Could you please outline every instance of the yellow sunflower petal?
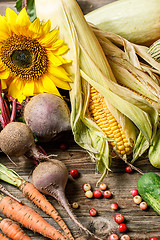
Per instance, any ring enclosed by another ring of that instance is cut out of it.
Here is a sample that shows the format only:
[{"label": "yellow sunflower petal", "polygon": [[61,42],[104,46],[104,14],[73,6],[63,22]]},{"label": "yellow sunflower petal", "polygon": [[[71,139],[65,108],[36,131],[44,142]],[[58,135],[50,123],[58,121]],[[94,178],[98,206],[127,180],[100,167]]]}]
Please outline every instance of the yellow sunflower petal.
[{"label": "yellow sunflower petal", "polygon": [[33,96],[34,92],[34,81],[29,81],[25,83],[24,86],[23,91],[23,95],[28,96]]},{"label": "yellow sunflower petal", "polygon": [[17,93],[17,98],[15,98],[19,101],[20,105],[23,101],[24,100],[26,99],[26,96],[22,95],[24,94],[19,93],[18,95]]},{"label": "yellow sunflower petal", "polygon": [[7,87],[6,81],[2,79],[1,80],[1,85],[2,89],[6,89]]},{"label": "yellow sunflower petal", "polygon": [[60,47],[55,51],[54,52],[55,55],[61,55],[66,53],[69,49],[67,45],[64,45]]},{"label": "yellow sunflower petal", "polygon": [[16,99],[17,99],[18,95],[22,92],[20,90],[19,92],[18,83],[19,85],[19,81],[16,80],[18,79],[13,79],[10,84],[8,90],[8,94]]},{"label": "yellow sunflower petal", "polygon": [[6,10],[6,18],[8,23],[12,25],[14,25],[16,23],[17,15],[12,9],[8,8]]},{"label": "yellow sunflower petal", "polygon": [[45,75],[42,80],[43,85],[46,91],[46,92],[54,94],[58,96],[60,96],[60,94],[58,90],[52,80],[46,75]]},{"label": "yellow sunflower petal", "polygon": [[54,30],[44,36],[44,37],[39,41],[42,46],[47,47],[50,45],[52,45],[57,39],[59,32],[59,30]]},{"label": "yellow sunflower petal", "polygon": [[57,48],[61,47],[64,43],[64,41],[60,39],[57,39],[54,43],[49,49],[54,51],[58,49]]},{"label": "yellow sunflower petal", "polygon": [[50,32],[51,26],[51,22],[49,19],[47,22],[43,23],[44,24],[40,27],[42,27],[42,31],[44,35],[48,34]]},{"label": "yellow sunflower petal", "polygon": [[69,75],[65,70],[64,68],[60,66],[61,67],[54,67],[51,63],[48,67],[48,72],[54,76],[63,80],[63,81],[72,82],[72,80],[67,76]]},{"label": "yellow sunflower petal", "polygon": [[63,58],[64,57],[58,56],[54,56],[57,57],[57,61],[59,59],[60,62],[61,60],[61,64],[67,64],[72,62],[72,60],[68,60]]},{"label": "yellow sunflower petal", "polygon": [[0,15],[0,42],[7,39],[10,35],[10,29],[7,23],[6,18],[4,18],[4,17]]},{"label": "yellow sunflower petal", "polygon": [[71,90],[71,88],[68,82],[61,80],[61,79],[54,76],[50,74],[48,74],[48,76],[52,81],[55,85],[56,86],[59,88],[67,90]]},{"label": "yellow sunflower petal", "polygon": [[45,92],[44,86],[43,85],[41,81],[42,80],[37,81],[39,82],[35,81],[34,88],[34,95]]},{"label": "yellow sunflower petal", "polygon": [[59,59],[59,57],[54,55],[51,51],[47,51],[47,55],[49,60],[53,65],[54,66],[56,67],[62,65],[63,64],[63,60],[61,59]]},{"label": "yellow sunflower petal", "polygon": [[9,71],[0,71],[0,79],[7,79],[8,78],[10,74]]},{"label": "yellow sunflower petal", "polygon": [[32,24],[31,22],[31,25],[29,26],[29,30],[37,34],[41,34],[41,30],[42,32],[41,28],[40,21],[37,17]]},{"label": "yellow sunflower petal", "polygon": [[31,22],[27,13],[26,9],[24,8],[23,8],[18,15],[16,20],[16,24],[22,26],[26,26],[26,27],[30,26]]}]

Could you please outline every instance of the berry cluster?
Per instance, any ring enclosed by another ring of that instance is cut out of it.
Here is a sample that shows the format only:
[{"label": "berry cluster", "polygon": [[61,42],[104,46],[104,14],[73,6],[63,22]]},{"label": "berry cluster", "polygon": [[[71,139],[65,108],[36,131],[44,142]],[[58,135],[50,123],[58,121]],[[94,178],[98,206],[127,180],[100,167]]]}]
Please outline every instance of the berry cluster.
[{"label": "berry cluster", "polygon": [[148,204],[144,201],[143,200],[139,194],[138,195],[138,190],[137,189],[133,189],[131,192],[132,196],[133,196],[133,200],[135,204],[139,205],[140,209],[145,210],[148,208]]}]

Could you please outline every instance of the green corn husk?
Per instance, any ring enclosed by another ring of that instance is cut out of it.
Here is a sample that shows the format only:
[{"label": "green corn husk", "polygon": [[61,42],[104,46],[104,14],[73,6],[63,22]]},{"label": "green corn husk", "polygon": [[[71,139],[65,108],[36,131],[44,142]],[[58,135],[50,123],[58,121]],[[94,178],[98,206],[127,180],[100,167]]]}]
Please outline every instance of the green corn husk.
[{"label": "green corn husk", "polygon": [[158,168],[160,168],[160,128],[158,128],[157,132],[153,140],[153,142],[149,149],[148,155],[150,163],[155,167]]},{"label": "green corn husk", "polygon": [[119,0],[101,7],[85,15],[86,20],[91,23],[95,25],[101,29],[117,34],[134,43],[139,44],[150,46],[154,42],[159,39],[160,35],[160,23],[159,19],[160,13],[160,0]]},{"label": "green corn husk", "polygon": [[[157,110],[160,114],[160,64],[155,61],[149,53],[149,48],[142,46],[134,44],[128,41],[120,36],[113,33],[107,32],[99,29],[92,25],[92,29],[94,32],[101,45],[109,63],[118,83],[137,93],[143,97],[153,105]],[[132,163],[140,156],[149,148],[149,143],[144,137],[142,133],[140,132],[133,150],[133,156]],[[117,94],[121,93],[121,91],[118,93]]]},{"label": "green corn husk", "polygon": [[99,43],[93,32],[87,23],[77,3],[73,0],[36,0],[35,2],[37,15],[41,21],[51,20],[52,28],[58,27],[60,31],[60,36],[70,48],[66,56],[67,59],[72,59],[73,62],[67,70],[70,74],[73,81],[71,84],[70,98],[71,102],[71,125],[75,140],[80,146],[88,151],[92,158],[96,161],[99,171],[103,174],[102,179],[105,175],[106,171],[110,169],[110,149],[108,144],[110,140],[106,136],[89,115],[88,108],[90,89],[90,84],[104,97],[111,112],[116,119],[121,125],[129,141],[131,140],[135,143],[138,134],[141,132],[149,145],[152,141],[158,120],[158,112],[149,102],[132,92],[128,89],[118,84],[114,76],[109,64]]},{"label": "green corn husk", "polygon": [[92,29],[94,32],[102,47],[104,52],[118,83],[129,88],[147,98],[153,104],[155,108],[160,111],[160,69],[160,64],[155,61],[149,53],[149,48],[131,43],[125,39],[113,33],[107,32],[94,27]]}]

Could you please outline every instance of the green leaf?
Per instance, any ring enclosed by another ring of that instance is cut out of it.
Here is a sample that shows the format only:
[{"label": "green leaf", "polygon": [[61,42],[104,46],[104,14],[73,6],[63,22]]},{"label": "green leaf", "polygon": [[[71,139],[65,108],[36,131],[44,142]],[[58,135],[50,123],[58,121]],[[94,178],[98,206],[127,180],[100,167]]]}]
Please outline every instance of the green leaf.
[{"label": "green leaf", "polygon": [[18,187],[21,185],[22,181],[22,179],[14,170],[10,169],[9,169],[2,164],[0,162],[0,180],[2,180],[8,183]]},{"label": "green leaf", "polygon": [[[27,12],[30,18],[31,22],[33,22],[36,18],[36,11],[35,4],[34,0],[28,0],[27,3]],[[19,13],[22,9],[22,0],[17,0],[16,4],[16,8]]]},{"label": "green leaf", "polygon": [[20,12],[22,8],[22,0],[17,0],[16,5],[17,6],[15,6],[18,12]]}]

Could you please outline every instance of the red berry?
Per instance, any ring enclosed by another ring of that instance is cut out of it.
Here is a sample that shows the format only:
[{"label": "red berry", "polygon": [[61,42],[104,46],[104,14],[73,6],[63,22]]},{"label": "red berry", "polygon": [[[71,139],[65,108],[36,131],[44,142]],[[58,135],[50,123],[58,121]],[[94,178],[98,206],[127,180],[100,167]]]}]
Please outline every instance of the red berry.
[{"label": "red berry", "polygon": [[117,234],[113,234],[110,236],[110,240],[119,240],[119,238]]},{"label": "red berry", "polygon": [[137,189],[132,189],[131,193],[133,197],[139,194]]},{"label": "red berry", "polygon": [[105,183],[101,183],[99,187],[101,191],[102,189],[102,191],[106,190],[107,186]]},{"label": "red berry", "polygon": [[112,194],[111,193],[109,190],[107,190],[103,192],[103,196],[106,198],[110,198]]},{"label": "red berry", "polygon": [[121,223],[118,228],[119,231],[122,232],[126,232],[127,228],[126,224],[122,223]]},{"label": "red berry", "polygon": [[145,210],[147,209],[148,205],[146,202],[141,202],[140,205],[140,209]]},{"label": "red berry", "polygon": [[151,237],[150,240],[158,240],[158,238],[156,237]]},{"label": "red berry", "polygon": [[130,237],[128,235],[124,235],[119,239],[122,240],[130,240]]},{"label": "red berry", "polygon": [[77,178],[79,175],[79,173],[77,169],[73,169],[70,171],[70,175],[74,178]]},{"label": "red berry", "polygon": [[63,143],[61,143],[59,147],[62,151],[65,151],[67,149],[67,145]]},{"label": "red berry", "polygon": [[94,197],[96,198],[100,198],[102,196],[102,192],[99,190],[95,190],[93,193]]},{"label": "red berry", "polygon": [[124,216],[121,214],[119,213],[115,215],[114,219],[116,223],[120,223],[124,222]]},{"label": "red berry", "polygon": [[92,208],[89,210],[89,214],[92,216],[98,215],[97,214],[97,213],[96,209]]},{"label": "red berry", "polygon": [[118,205],[117,203],[112,203],[111,206],[112,211],[113,210],[117,210],[119,206]]},{"label": "red berry", "polygon": [[91,190],[91,185],[88,183],[84,183],[82,187],[85,192]]},{"label": "red berry", "polygon": [[130,173],[134,170],[129,166],[127,166],[125,169],[127,173]]}]

